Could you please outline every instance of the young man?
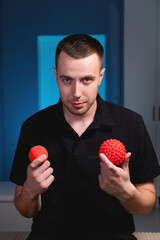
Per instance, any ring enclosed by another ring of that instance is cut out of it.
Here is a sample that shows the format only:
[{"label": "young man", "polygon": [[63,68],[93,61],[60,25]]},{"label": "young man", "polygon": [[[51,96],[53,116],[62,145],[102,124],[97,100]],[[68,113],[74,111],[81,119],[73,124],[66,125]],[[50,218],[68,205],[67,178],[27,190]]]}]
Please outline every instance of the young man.
[{"label": "young man", "polygon": [[[43,110],[26,120],[23,124],[11,172],[10,179],[16,184],[15,201],[16,207],[23,216],[33,217],[32,231],[29,236],[28,240],[73,239],[95,239],[122,240],[136,239],[132,234],[135,230],[132,214],[145,214],[151,210],[155,202],[155,189],[153,179],[160,174],[160,168],[151,142],[141,117],[137,114],[131,111],[113,104],[103,101],[97,93],[104,74],[103,63],[103,49],[99,42],[90,36],[82,34],[77,34],[66,37],[59,43],[56,53],[56,60],[55,77],[59,88],[60,98],[59,103]],[[103,154],[98,154],[99,147],[104,140],[114,138],[123,142],[126,147],[127,152],[125,161],[121,167],[114,166]],[[28,158],[28,151],[35,145],[42,145],[47,148],[49,155],[48,160],[44,162],[45,156],[39,157],[31,163]]]}]

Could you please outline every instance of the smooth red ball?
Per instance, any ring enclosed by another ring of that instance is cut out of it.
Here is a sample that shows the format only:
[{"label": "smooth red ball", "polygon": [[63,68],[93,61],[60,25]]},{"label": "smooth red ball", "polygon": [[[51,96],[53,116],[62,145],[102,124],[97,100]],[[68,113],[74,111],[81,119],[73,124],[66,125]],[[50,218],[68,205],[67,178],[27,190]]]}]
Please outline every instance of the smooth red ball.
[{"label": "smooth red ball", "polygon": [[45,147],[39,145],[35,145],[37,146],[32,147],[29,152],[29,158],[31,162],[35,160],[37,158],[42,155],[46,155],[46,159],[45,160],[49,159],[48,158],[48,152]]},{"label": "smooth red ball", "polygon": [[126,150],[124,145],[123,144],[123,143],[118,140],[114,139],[109,139],[105,141],[101,144],[101,145],[99,149],[99,154],[102,153],[115,165],[121,165],[125,160],[126,154]]}]

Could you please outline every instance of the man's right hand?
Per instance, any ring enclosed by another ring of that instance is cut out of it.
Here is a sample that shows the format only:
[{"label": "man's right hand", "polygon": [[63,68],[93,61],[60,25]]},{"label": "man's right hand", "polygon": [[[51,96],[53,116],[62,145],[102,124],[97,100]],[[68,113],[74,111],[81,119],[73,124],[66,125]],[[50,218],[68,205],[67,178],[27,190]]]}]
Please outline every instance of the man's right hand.
[{"label": "man's right hand", "polygon": [[54,181],[54,177],[52,174],[54,169],[50,167],[50,163],[48,160],[44,161],[45,160],[45,156],[41,155],[36,159],[32,162],[30,164],[28,167],[27,172],[27,178],[23,186],[21,186],[17,185],[16,187],[14,201],[15,205],[17,209],[24,217],[29,217],[27,218],[33,217],[40,211],[42,203],[41,200],[41,194],[45,192],[53,181]]},{"label": "man's right hand", "polygon": [[54,176],[52,175],[53,171],[53,169],[54,168],[50,167],[50,163],[47,159],[45,162],[46,156],[44,155],[42,155],[40,156],[32,162],[31,163],[28,167],[27,172],[27,178],[24,185],[25,190],[28,192],[31,197],[32,198],[36,197],[36,196],[45,192],[53,181],[54,181]]}]

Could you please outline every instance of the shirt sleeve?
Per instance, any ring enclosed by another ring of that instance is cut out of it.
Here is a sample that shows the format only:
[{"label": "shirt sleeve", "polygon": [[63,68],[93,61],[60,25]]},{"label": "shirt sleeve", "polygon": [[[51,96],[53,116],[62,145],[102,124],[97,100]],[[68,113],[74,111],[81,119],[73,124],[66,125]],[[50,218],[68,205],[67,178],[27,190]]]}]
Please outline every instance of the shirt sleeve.
[{"label": "shirt sleeve", "polygon": [[10,174],[10,180],[14,183],[18,185],[23,186],[24,183],[26,179],[27,173],[27,168],[30,162],[28,156],[28,152],[29,150],[27,142],[27,130],[24,123],[23,123],[20,134],[16,150],[12,166]]},{"label": "shirt sleeve", "polygon": [[136,134],[136,140],[134,144],[137,150],[131,163],[131,170],[130,174],[131,180],[134,184],[138,184],[153,180],[156,177],[160,174],[160,169],[157,157],[152,143],[149,135],[145,126],[144,122],[142,118],[140,118],[140,122],[138,130]]}]

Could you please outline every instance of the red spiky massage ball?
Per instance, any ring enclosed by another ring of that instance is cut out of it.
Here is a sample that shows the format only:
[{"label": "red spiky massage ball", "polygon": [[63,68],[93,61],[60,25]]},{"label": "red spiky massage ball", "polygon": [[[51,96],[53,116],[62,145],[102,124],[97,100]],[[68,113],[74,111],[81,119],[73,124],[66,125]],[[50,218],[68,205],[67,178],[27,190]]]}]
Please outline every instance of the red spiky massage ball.
[{"label": "red spiky massage ball", "polygon": [[101,144],[101,145],[99,149],[99,154],[101,153],[105,154],[108,159],[115,165],[119,165],[123,163],[125,161],[126,151],[125,147],[122,142],[118,141],[120,140],[113,139],[109,139],[105,141]]}]

